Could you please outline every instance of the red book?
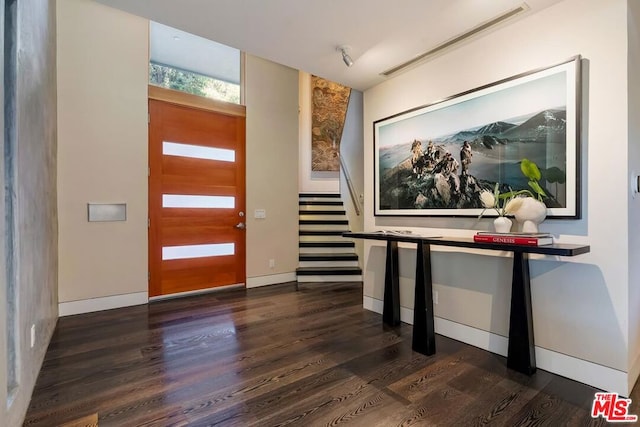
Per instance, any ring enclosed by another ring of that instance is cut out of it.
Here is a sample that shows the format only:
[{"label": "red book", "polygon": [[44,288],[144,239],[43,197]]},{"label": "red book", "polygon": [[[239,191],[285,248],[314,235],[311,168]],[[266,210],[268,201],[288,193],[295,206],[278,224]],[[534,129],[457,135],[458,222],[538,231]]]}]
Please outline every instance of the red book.
[{"label": "red book", "polygon": [[553,243],[552,237],[537,237],[515,236],[510,236],[486,234],[474,235],[474,241],[477,242],[490,243],[511,244],[515,245],[538,246],[549,245]]}]

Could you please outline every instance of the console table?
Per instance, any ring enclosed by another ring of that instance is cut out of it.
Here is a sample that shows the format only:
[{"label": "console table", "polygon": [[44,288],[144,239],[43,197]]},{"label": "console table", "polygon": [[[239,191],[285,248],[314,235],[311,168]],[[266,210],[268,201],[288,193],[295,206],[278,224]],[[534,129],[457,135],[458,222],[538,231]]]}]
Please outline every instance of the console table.
[{"label": "console table", "polygon": [[562,256],[574,256],[590,252],[589,245],[556,244],[541,246],[529,246],[482,242],[476,242],[469,238],[429,237],[411,233],[407,234],[388,232],[345,232],[344,237],[386,241],[385,282],[383,308],[383,322],[394,327],[400,323],[399,277],[398,272],[398,242],[417,243],[417,248],[412,346],[413,350],[426,355],[435,354],[435,340],[430,245],[448,246],[481,249],[508,251],[513,253],[513,267],[508,346],[507,367],[528,375],[533,374],[536,370],[533,329],[528,254],[533,253],[538,254]]}]

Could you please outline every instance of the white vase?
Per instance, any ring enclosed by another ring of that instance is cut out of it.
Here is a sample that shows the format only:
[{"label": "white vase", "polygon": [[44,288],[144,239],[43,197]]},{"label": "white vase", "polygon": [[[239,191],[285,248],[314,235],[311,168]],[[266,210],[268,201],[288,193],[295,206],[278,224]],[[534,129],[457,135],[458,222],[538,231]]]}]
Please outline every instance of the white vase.
[{"label": "white vase", "polygon": [[547,208],[544,203],[534,198],[528,197],[523,198],[522,203],[514,214],[517,221],[522,223],[522,232],[533,233],[538,232],[538,225],[546,218]]},{"label": "white vase", "polygon": [[494,227],[496,232],[501,233],[506,233],[510,232],[512,226],[512,222],[509,218],[502,216],[501,216],[494,219]]}]

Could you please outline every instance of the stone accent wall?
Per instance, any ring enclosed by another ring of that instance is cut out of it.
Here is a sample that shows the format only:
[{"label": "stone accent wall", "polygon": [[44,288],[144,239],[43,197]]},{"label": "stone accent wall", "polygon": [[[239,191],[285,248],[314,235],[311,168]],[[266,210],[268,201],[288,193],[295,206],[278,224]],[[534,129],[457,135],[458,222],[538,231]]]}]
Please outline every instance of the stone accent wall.
[{"label": "stone accent wall", "polygon": [[339,158],[340,146],[351,89],[334,82],[329,81],[312,75],[312,171],[329,171],[336,172],[340,170]]}]

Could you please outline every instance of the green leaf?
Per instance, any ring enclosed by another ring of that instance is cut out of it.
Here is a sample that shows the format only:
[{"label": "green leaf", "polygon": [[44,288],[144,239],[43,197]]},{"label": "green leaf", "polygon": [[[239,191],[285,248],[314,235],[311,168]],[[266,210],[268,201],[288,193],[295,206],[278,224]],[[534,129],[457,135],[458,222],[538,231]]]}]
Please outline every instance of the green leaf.
[{"label": "green leaf", "polygon": [[502,193],[500,196],[501,200],[502,199],[512,198],[521,195],[526,195],[530,197],[535,197],[533,193],[529,190],[523,189],[524,190],[515,191],[511,191],[506,193]]},{"label": "green leaf", "polygon": [[539,195],[543,197],[547,197],[547,195],[546,194],[542,188],[537,182],[533,181],[529,181],[529,186]]},{"label": "green leaf", "polygon": [[555,183],[564,184],[566,180],[566,178],[565,174],[562,170],[557,167],[553,167],[549,168],[545,171],[544,175],[546,180],[550,183]]},{"label": "green leaf", "polygon": [[513,191],[508,191],[510,192],[502,193],[497,197],[502,200],[511,198],[515,196],[515,192]]},{"label": "green leaf", "polygon": [[541,179],[541,174],[539,169],[535,163],[525,158],[521,163],[521,170],[524,175],[528,178],[533,181],[537,181]]}]

